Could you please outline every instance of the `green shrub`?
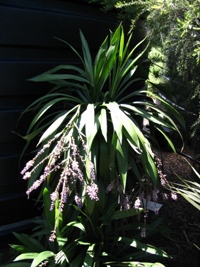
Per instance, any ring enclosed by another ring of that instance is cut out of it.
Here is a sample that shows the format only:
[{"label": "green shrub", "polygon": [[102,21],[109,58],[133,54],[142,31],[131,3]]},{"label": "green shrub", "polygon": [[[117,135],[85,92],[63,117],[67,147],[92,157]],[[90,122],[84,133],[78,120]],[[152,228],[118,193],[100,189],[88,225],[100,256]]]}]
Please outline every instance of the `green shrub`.
[{"label": "green shrub", "polygon": [[[17,262],[25,261],[24,266],[28,266],[27,260],[32,267],[48,263],[48,266],[99,266],[136,266],[140,260],[148,260],[152,261],[169,256],[164,251],[142,241],[146,236],[154,233],[160,229],[154,226],[159,224],[157,220],[148,226],[146,222],[147,209],[142,209],[141,201],[144,197],[151,196],[156,204],[157,198],[157,188],[161,184],[150,142],[138,123],[138,118],[147,119],[164,135],[170,146],[174,149],[173,144],[163,131],[163,126],[179,132],[177,127],[172,118],[161,110],[153,103],[152,98],[158,98],[174,118],[181,121],[181,117],[168,103],[151,93],[140,87],[142,83],[140,78],[134,76],[137,67],[137,63],[144,51],[137,55],[133,54],[140,43],[131,49],[130,47],[131,35],[126,42],[123,27],[120,25],[115,32],[110,32],[100,47],[93,62],[88,45],[82,32],[80,34],[82,45],[82,57],[72,46],[67,43],[80,59],[84,68],[70,65],[61,65],[31,79],[35,82],[50,82],[53,86],[51,91],[37,100],[27,108],[24,112],[36,112],[25,137],[28,145],[36,136],[40,137],[36,154],[34,158],[28,162],[22,171],[23,179],[28,180],[27,196],[40,187],[43,195],[44,209],[44,219],[37,221],[39,225],[31,236],[17,234],[17,238],[22,242],[23,246],[12,246],[22,253],[15,260],[14,266],[19,266]],[[143,211],[144,221],[137,221]],[[144,263],[149,267],[155,264]]]}]

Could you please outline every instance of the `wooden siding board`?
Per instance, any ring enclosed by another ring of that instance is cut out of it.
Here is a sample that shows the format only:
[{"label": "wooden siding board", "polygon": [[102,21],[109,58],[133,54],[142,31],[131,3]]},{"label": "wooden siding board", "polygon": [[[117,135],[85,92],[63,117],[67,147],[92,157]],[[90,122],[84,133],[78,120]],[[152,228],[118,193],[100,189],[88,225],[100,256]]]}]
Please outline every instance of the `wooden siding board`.
[{"label": "wooden siding board", "polygon": [[79,31],[81,28],[87,39],[91,40],[90,45],[93,49],[97,47],[108,32],[108,28],[114,28],[116,24],[106,19],[106,17],[98,17],[98,12],[92,17],[89,9],[84,15],[84,10],[80,11],[83,13],[74,15],[74,13],[68,11],[69,5],[66,8],[66,13],[53,13],[44,10],[43,12],[35,10],[27,9],[5,7],[1,7],[0,12],[1,23],[0,32],[0,45],[6,45],[11,43],[14,45],[33,46],[31,45],[42,46],[46,46],[50,47],[55,46],[64,46],[62,42],[58,43],[54,37],[70,41],[70,44],[76,47],[79,46]]},{"label": "wooden siding board", "polygon": [[[47,92],[47,88],[48,89],[49,89],[49,85],[47,84],[42,83],[40,84],[28,81],[28,79],[42,72],[47,70],[52,67],[57,65],[58,64],[36,63],[18,63],[20,64],[14,63],[3,63],[2,65],[0,61],[0,79],[2,83],[0,87],[1,96],[12,96],[14,95],[19,97],[20,98],[22,96],[35,95],[37,96]],[[42,87],[44,90],[41,91]]]},{"label": "wooden siding board", "polygon": [[[36,205],[36,201],[32,200],[27,200],[27,196],[20,191],[19,193],[13,193],[9,195],[3,196],[2,199],[6,201],[0,201],[0,208],[1,212],[0,221],[0,226],[3,226],[9,223],[12,223],[24,220],[28,218],[32,218],[37,215],[41,215],[41,205]],[[1,234],[1,229],[5,229],[4,227],[0,227],[0,236]],[[0,239],[0,246],[3,241],[1,237]],[[24,205],[27,201],[28,205]],[[7,208],[12,206],[12,209]],[[11,227],[10,231],[14,230]]]},{"label": "wooden siding board", "polygon": [[[16,185],[18,184],[22,184],[21,177],[15,173],[17,169],[19,173],[19,156],[14,156],[12,157],[7,157],[1,158],[0,164],[1,170],[2,171],[5,173],[7,173],[7,175],[1,176],[1,185],[0,190],[4,189],[2,188],[5,187],[9,187],[9,190],[14,189],[16,189],[17,191]],[[8,173],[8,169],[9,167],[9,171]]]},{"label": "wooden siding board", "polygon": [[[18,120],[21,114],[22,113],[18,110],[13,110],[15,109],[7,111],[8,110],[5,110],[0,112],[0,122],[2,122],[1,127],[1,143],[10,143],[8,142],[16,143],[14,142],[18,143],[21,139],[18,135],[12,132],[16,132],[20,130],[21,133],[25,133],[27,127],[26,126],[26,121],[24,117],[19,123],[19,125],[16,124],[18,124]],[[1,152],[1,147],[0,150]]]}]

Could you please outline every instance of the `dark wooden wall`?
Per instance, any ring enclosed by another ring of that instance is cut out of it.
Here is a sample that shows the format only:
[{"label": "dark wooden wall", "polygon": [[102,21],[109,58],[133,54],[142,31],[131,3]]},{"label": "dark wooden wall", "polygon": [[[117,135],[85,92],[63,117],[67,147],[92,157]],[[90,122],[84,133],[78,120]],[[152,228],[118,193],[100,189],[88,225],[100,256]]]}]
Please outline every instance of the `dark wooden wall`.
[{"label": "dark wooden wall", "polygon": [[25,107],[40,95],[46,93],[48,88],[46,84],[39,85],[26,80],[61,63],[76,63],[77,59],[75,55],[71,52],[65,44],[54,38],[55,37],[65,40],[71,44],[77,49],[80,49],[79,29],[81,29],[86,37],[93,52],[95,52],[97,48],[104,39],[107,34],[109,29],[114,29],[117,25],[115,15],[110,13],[108,14],[101,12],[99,7],[88,4],[87,1],[61,1],[57,0],[53,1],[41,0],[0,0],[0,235],[4,233],[3,226],[8,224],[20,221],[34,216],[35,209],[30,201],[26,201],[25,191],[26,185],[22,180],[20,174],[19,161],[19,157],[25,143],[24,140],[12,132],[17,132],[23,135],[29,122],[25,116],[18,124],[18,118]]}]

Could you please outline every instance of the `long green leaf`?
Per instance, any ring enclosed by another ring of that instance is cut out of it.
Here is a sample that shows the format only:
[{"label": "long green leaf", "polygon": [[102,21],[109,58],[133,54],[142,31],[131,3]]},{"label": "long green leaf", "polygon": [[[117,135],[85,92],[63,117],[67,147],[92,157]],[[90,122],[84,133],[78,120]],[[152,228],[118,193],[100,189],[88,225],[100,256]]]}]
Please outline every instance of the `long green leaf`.
[{"label": "long green leaf", "polygon": [[165,138],[167,141],[169,145],[172,149],[174,152],[175,154],[176,152],[176,150],[172,142],[169,138],[165,133],[164,131],[157,127],[155,127]]},{"label": "long green leaf", "polygon": [[[122,90],[124,93],[128,86],[129,86],[133,83],[133,79],[129,82],[128,82],[131,78],[135,71],[137,67],[138,66],[134,66],[134,65],[136,62],[142,55],[145,51],[145,49],[134,59],[130,59],[134,51],[144,40],[143,40],[134,47],[129,54],[127,54],[128,48],[131,38],[131,36],[130,36],[124,49],[124,50],[123,54],[121,51],[122,59],[123,60],[119,60],[119,65],[117,69],[117,71],[113,72],[110,92],[111,97],[116,96],[118,92],[122,93]],[[122,27],[122,31],[121,35],[123,33],[123,29]]]},{"label": "long green leaf", "polygon": [[40,253],[34,258],[34,259],[30,267],[37,267],[39,264],[45,260],[49,260],[48,259],[53,257],[56,255],[51,251],[44,251]]},{"label": "long green leaf", "polygon": [[28,249],[24,246],[20,245],[10,244],[9,246],[13,249],[17,251],[19,253],[23,253],[28,252]]},{"label": "long green leaf", "polygon": [[123,188],[124,193],[125,193],[126,187],[127,176],[128,166],[128,144],[125,139],[124,141],[123,139],[122,146],[119,141],[118,139],[117,141],[117,147],[116,145],[117,153],[117,161],[118,169],[120,176]]},{"label": "long green leaf", "polygon": [[24,253],[18,256],[13,260],[15,261],[28,260],[32,260],[40,253],[30,252],[26,252],[28,253]]},{"label": "long green leaf", "polygon": [[[116,87],[114,97],[119,98],[119,96],[123,96],[120,100],[120,101],[125,100],[128,94],[128,90],[127,89],[134,83],[138,81],[143,81],[143,79],[139,78],[133,78],[133,74],[134,75],[137,68],[137,66],[133,66],[133,68],[121,79],[118,78],[118,82],[116,83]],[[119,76],[120,76],[120,74],[116,74]]]},{"label": "long green leaf", "polygon": [[[41,74],[29,79],[31,81],[39,82],[44,81],[45,75],[48,74],[52,74],[62,70],[70,70],[70,71],[72,70],[77,71],[80,75],[84,77],[85,76],[85,72],[80,68],[76,66],[72,65],[59,65],[47,71],[42,74]],[[49,81],[48,79],[47,82]]]},{"label": "long green leaf", "polygon": [[[95,85],[95,98],[97,102],[97,97],[99,97],[99,92],[103,90],[102,89],[108,78],[114,65],[114,61],[116,60],[115,52],[115,47],[113,46],[111,46],[106,52],[103,59],[102,60],[103,62],[101,70],[99,74],[99,77]],[[110,91],[110,86],[109,89]]]},{"label": "long green leaf", "polygon": [[152,156],[148,151],[146,147],[143,147],[143,151],[140,156],[141,160],[146,176],[152,181],[154,185],[158,186],[159,182],[157,170],[155,163]]},{"label": "long green leaf", "polygon": [[151,245],[149,245],[133,239],[124,237],[119,237],[118,240],[118,242],[121,242],[130,246],[141,250],[147,253],[163,257],[165,257],[169,258],[169,255],[164,251],[159,248],[155,247]]},{"label": "long green leaf", "polygon": [[48,139],[48,137],[54,134],[58,129],[63,122],[71,111],[69,112],[64,112],[64,114],[59,116],[59,118],[55,120],[43,134],[40,139],[37,145],[41,144],[43,142],[47,139]]},{"label": "long green leaf", "polygon": [[91,244],[88,248],[88,249],[85,256],[83,266],[85,267],[89,267],[93,266],[94,258],[94,250],[95,244]]},{"label": "long green leaf", "polygon": [[[166,108],[170,114],[172,114],[183,127],[185,127],[185,123],[184,119],[176,109],[170,104],[165,100],[157,95],[149,91],[144,90],[140,90],[136,92],[138,92],[138,94],[146,94],[152,97],[153,98],[157,99],[164,105],[165,105]],[[170,119],[171,122],[171,119],[169,117],[167,118]],[[154,106],[155,108],[155,105]]]},{"label": "long green leaf", "polygon": [[130,140],[135,147],[139,150],[140,150],[140,144],[138,136],[139,131],[138,128],[130,118],[121,110],[119,105],[115,102],[112,102],[106,105],[110,111],[113,116],[114,118],[114,116],[118,118],[118,124],[123,124],[123,127],[129,135],[130,139]]},{"label": "long green leaf", "polygon": [[59,84],[60,80],[71,80],[79,82],[89,83],[88,79],[87,79],[83,77],[77,76],[79,75],[67,74],[52,74],[44,73],[42,76],[41,74],[39,78],[36,77],[31,79],[32,81],[36,81],[39,80],[41,82],[49,81],[48,82],[54,81],[55,84]]},{"label": "long green leaf", "polygon": [[139,167],[138,169],[137,162],[135,160],[135,156],[132,150],[132,154],[130,151],[129,156],[129,160],[130,166],[133,171],[134,174],[138,181],[141,181],[141,175],[143,174],[140,174]]},{"label": "long green leaf", "polygon": [[44,114],[45,113],[54,105],[58,102],[62,101],[66,101],[66,98],[64,97],[62,98],[56,98],[52,100],[42,107],[40,110],[33,119],[31,123],[27,132],[28,133],[30,133],[31,129],[32,131],[33,125],[34,127],[36,123]]},{"label": "long green leaf", "polygon": [[119,87],[117,91],[116,92],[115,97],[118,101],[120,103],[125,103],[130,102],[130,98],[131,100],[135,95],[134,91],[128,93],[128,87],[132,86],[133,83],[142,82],[144,82],[144,80],[140,78],[134,78],[136,79],[131,78],[130,81],[127,76],[129,74],[127,74],[125,78],[124,83],[123,82],[119,84]]},{"label": "long green leaf", "polygon": [[[96,168],[97,170],[97,177],[99,177],[99,181],[101,181],[103,187],[104,184],[104,192],[102,192],[102,196],[103,200],[106,196],[105,195],[105,188],[110,182],[109,171],[110,173],[110,165],[109,167],[110,157],[109,146],[105,141],[103,138],[99,137],[98,144],[98,146],[95,152],[97,153],[97,161],[98,167]],[[103,178],[100,178],[101,177]]]},{"label": "long green leaf", "polygon": [[115,163],[116,163],[116,150],[117,152],[116,148],[117,140],[118,138],[115,132],[114,132],[112,136],[111,142],[110,153],[109,167],[110,173],[109,172],[111,181],[116,179],[116,171],[117,171],[116,169],[117,167]]},{"label": "long green leaf", "polygon": [[30,267],[30,263],[19,262],[21,263],[13,262],[15,263],[4,264],[6,265],[1,265],[1,267]]},{"label": "long green leaf", "polygon": [[68,45],[71,49],[79,58],[84,65],[84,60],[83,59],[75,48],[67,42],[59,38],[55,37],[56,39]]},{"label": "long green leaf", "polygon": [[118,109],[120,108],[116,105],[114,104],[113,106],[113,103],[108,103],[110,104],[107,104],[108,109],[109,108],[111,116],[111,121],[113,125],[114,131],[115,131],[120,142],[121,143],[122,143],[122,139],[123,133],[122,129],[123,125],[123,121],[120,118],[118,112],[119,114]]},{"label": "long green leaf", "polygon": [[85,252],[80,251],[76,257],[75,256],[71,262],[70,261],[71,265],[72,266],[83,266],[84,267],[83,262],[85,256]]},{"label": "long green leaf", "polygon": [[[144,54],[148,47],[148,46],[147,44],[146,48],[133,59],[130,64],[127,65],[127,63],[132,56],[135,50],[144,42],[146,38],[144,38],[144,39],[137,43],[137,45],[130,51],[128,55],[126,55],[126,58],[123,63],[122,69],[123,73],[122,72],[122,77],[126,75],[126,74],[133,66],[143,54]],[[129,42],[127,42],[127,47],[128,49]],[[131,40],[130,38],[129,41]],[[131,36],[130,37],[131,39]]]},{"label": "long green leaf", "polygon": [[[109,195],[107,200],[109,204],[108,207],[106,203],[106,206],[104,208],[103,216],[97,219],[105,225],[112,224],[111,219],[118,205],[117,201],[114,200],[112,195]],[[115,219],[114,217],[113,219]]]},{"label": "long green leaf", "polygon": [[28,235],[24,234],[22,234],[14,233],[15,237],[27,248],[30,250],[28,251],[42,252],[40,251],[44,250],[44,247],[43,246],[39,241],[32,237]]},{"label": "long green leaf", "polygon": [[85,124],[85,131],[87,142],[89,152],[90,151],[92,144],[94,138],[97,132],[97,125],[95,119],[95,108],[94,104],[88,104],[87,107],[85,116],[87,117]]},{"label": "long green leaf", "polygon": [[78,228],[82,231],[85,232],[86,231],[84,225],[83,224],[76,221],[72,221],[68,223],[67,226],[72,226]]},{"label": "long green leaf", "polygon": [[[74,112],[75,111],[76,111],[74,116],[76,117],[78,114],[78,113],[80,106],[78,105],[76,106],[67,112],[63,112],[63,116],[61,113],[60,115],[50,126],[43,134],[38,143],[38,145],[48,138],[50,136],[57,131],[60,126],[70,113]],[[68,122],[69,125],[72,120],[73,119],[71,119],[70,122]],[[73,116],[72,118],[74,118]]]},{"label": "long green leaf", "polygon": [[86,109],[83,113],[82,111],[80,118],[79,116],[79,120],[78,127],[80,132],[82,132],[84,127],[85,127],[85,133],[87,141],[88,150],[90,151],[91,149],[92,144],[97,132],[99,127],[98,115],[99,114],[95,115],[95,105],[93,104],[88,104]]},{"label": "long green leaf", "polygon": [[125,267],[164,267],[166,266],[158,262],[155,263],[139,261],[123,261],[118,263],[112,262],[108,262],[104,263],[109,265],[108,266]]},{"label": "long green leaf", "polygon": [[145,118],[150,121],[156,124],[157,124],[167,127],[168,125],[161,117],[157,117],[152,114],[144,109],[140,108],[137,107],[129,104],[120,104],[120,106],[130,110],[134,112],[134,114],[137,114],[142,117]]},{"label": "long green leaf", "polygon": [[94,65],[94,88],[96,88],[96,84],[99,78],[99,76],[101,73],[101,72],[105,58],[105,54],[107,49],[108,43],[108,38],[107,36],[101,45],[99,49],[95,58]]},{"label": "long green leaf", "polygon": [[102,108],[101,109],[101,110],[99,114],[99,118],[97,119],[99,119],[99,123],[101,130],[103,136],[106,142],[107,142],[108,138],[107,140],[107,114],[106,109]]},{"label": "long green leaf", "polygon": [[85,71],[87,74],[87,78],[90,84],[93,85],[94,81],[93,70],[93,66],[92,59],[89,47],[87,42],[81,30],[80,32],[80,36],[82,43],[82,47],[84,63]]},{"label": "long green leaf", "polygon": [[136,210],[135,208],[131,208],[128,210],[121,210],[115,211],[111,217],[111,220],[121,219],[125,219],[130,217],[139,215],[142,211],[144,209],[138,209]]},{"label": "long green leaf", "polygon": [[46,219],[48,222],[52,230],[54,228],[55,220],[55,213],[54,211],[50,211],[51,201],[50,194],[49,190],[45,187],[43,191],[43,198],[44,208]]},{"label": "long green leaf", "polygon": [[124,46],[124,41],[125,41],[123,28],[121,28],[120,40],[119,51],[119,61],[122,61],[123,60]]}]

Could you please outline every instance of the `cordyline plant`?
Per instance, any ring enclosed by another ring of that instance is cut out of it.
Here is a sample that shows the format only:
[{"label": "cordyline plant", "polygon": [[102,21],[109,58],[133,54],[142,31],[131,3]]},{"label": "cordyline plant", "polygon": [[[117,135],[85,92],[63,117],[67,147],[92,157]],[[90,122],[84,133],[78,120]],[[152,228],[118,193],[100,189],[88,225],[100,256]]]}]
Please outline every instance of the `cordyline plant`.
[{"label": "cordyline plant", "polygon": [[[173,120],[153,103],[152,98],[158,98],[169,112],[179,120],[179,114],[165,101],[151,93],[147,94],[142,80],[134,76],[137,66],[137,62],[145,51],[136,56],[136,50],[140,43],[130,50],[131,35],[125,43],[125,34],[121,25],[103,41],[93,62],[87,41],[81,31],[80,35],[82,46],[82,57],[70,44],[66,43],[80,58],[83,68],[72,65],[61,65],[31,79],[35,82],[49,82],[54,86],[51,91],[34,102],[24,111],[38,111],[29,127],[26,138],[28,145],[35,136],[40,135],[36,156],[28,162],[22,171],[23,179],[28,179],[28,195],[42,184],[48,188],[50,198],[49,209],[57,214],[51,224],[51,232],[50,241],[59,242],[60,232],[58,226],[63,215],[66,219],[65,226],[61,236],[68,237],[70,242],[64,242],[65,247],[62,251],[65,256],[63,261],[67,265],[76,262],[75,266],[98,266],[103,262],[109,262],[108,266],[136,266],[137,256],[133,257],[133,252],[127,253],[127,249],[133,247],[137,249],[136,256],[139,250],[146,255],[148,253],[167,257],[163,251],[153,249],[130,237],[130,231],[134,225],[127,222],[131,216],[138,216],[141,212],[140,203],[143,198],[156,195],[160,183],[153,152],[147,135],[143,132],[138,118],[149,120],[165,137],[174,150],[173,144],[163,130],[163,126],[178,131],[177,127]],[[79,228],[80,234],[78,238],[75,234],[71,240],[69,232],[72,226]],[[71,209],[79,210],[79,216],[65,215],[65,209]],[[121,228],[129,237],[121,237]],[[53,257],[58,254],[47,253],[48,257]],[[81,252],[73,252],[82,245]],[[143,227],[141,236],[145,237],[145,231]],[[39,257],[40,263],[45,257]],[[22,256],[19,260],[27,258]],[[122,252],[116,253],[116,249]],[[154,197],[154,202],[158,199]],[[32,255],[33,260],[36,255]]]}]

